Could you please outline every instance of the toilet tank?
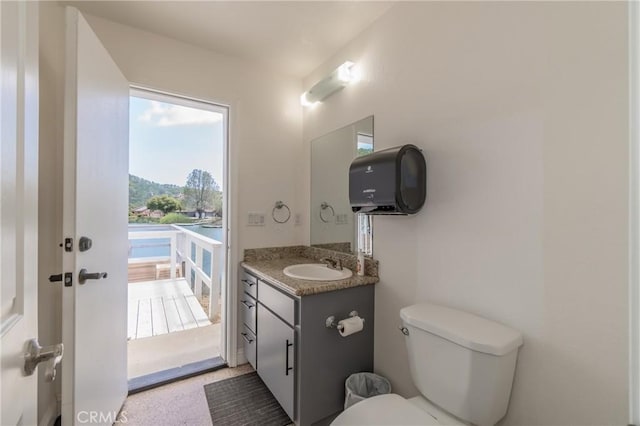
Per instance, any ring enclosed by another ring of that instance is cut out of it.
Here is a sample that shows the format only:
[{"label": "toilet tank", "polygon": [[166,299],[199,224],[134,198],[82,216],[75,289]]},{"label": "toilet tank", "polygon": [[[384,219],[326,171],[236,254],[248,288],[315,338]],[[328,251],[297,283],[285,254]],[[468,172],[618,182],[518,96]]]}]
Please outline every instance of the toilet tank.
[{"label": "toilet tank", "polygon": [[480,426],[495,425],[507,412],[518,350],[523,342],[521,333],[509,327],[469,313],[446,307],[428,303],[423,303],[401,308],[400,315],[407,330],[406,340],[412,377],[415,385],[426,398],[460,419]]}]

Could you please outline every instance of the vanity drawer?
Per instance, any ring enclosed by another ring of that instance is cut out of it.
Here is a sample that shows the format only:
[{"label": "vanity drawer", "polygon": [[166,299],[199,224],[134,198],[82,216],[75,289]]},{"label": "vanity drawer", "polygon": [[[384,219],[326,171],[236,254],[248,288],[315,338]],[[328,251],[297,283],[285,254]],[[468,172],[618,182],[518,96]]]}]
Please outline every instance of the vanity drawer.
[{"label": "vanity drawer", "polygon": [[255,299],[245,294],[241,299],[240,304],[242,315],[244,325],[248,328],[255,333],[256,331],[256,317],[257,305]]},{"label": "vanity drawer", "polygon": [[256,335],[245,325],[241,334],[243,338],[244,348],[244,353],[248,361],[254,369],[257,369],[257,357],[256,359],[257,351],[257,342]]},{"label": "vanity drawer", "polygon": [[258,302],[266,307],[292,326],[295,325],[295,305],[296,301],[292,298],[277,290],[270,285],[258,279],[259,295]]},{"label": "vanity drawer", "polygon": [[240,279],[242,287],[243,285],[244,292],[250,295],[254,298],[257,298],[257,278],[253,276],[248,273],[242,268],[240,275]]}]

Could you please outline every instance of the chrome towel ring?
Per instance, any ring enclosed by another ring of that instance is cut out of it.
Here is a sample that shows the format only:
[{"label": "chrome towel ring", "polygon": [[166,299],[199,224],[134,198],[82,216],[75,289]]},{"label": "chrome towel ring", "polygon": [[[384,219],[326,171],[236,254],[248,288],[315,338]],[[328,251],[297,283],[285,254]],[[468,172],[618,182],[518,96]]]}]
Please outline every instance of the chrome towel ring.
[{"label": "chrome towel ring", "polygon": [[323,212],[328,209],[332,210],[331,211],[331,217],[335,216],[335,212],[332,206],[325,201],[321,203],[320,207],[321,209],[319,214],[321,221],[325,223],[329,223],[330,221],[323,216]]},{"label": "chrome towel ring", "polygon": [[[276,201],[274,208],[272,210],[272,216],[273,220],[277,223],[284,223],[288,222],[291,216],[291,211],[289,207],[284,203],[281,201]],[[276,217],[276,210],[282,210],[280,209],[285,208],[287,212],[287,217],[283,220],[278,220]]]}]

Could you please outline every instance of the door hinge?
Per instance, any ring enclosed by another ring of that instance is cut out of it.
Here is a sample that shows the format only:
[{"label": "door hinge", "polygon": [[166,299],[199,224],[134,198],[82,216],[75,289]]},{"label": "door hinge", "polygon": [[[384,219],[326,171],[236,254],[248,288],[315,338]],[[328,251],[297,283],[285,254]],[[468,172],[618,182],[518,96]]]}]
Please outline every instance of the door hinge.
[{"label": "door hinge", "polygon": [[64,245],[65,252],[72,252],[73,250],[73,238],[65,238]]}]

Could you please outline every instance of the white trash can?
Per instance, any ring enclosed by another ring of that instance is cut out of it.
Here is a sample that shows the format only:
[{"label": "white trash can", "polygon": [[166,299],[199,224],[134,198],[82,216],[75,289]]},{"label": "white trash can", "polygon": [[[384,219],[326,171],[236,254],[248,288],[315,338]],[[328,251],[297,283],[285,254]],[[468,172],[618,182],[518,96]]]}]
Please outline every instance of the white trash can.
[{"label": "white trash can", "polygon": [[387,379],[374,373],[363,372],[361,373],[355,373],[349,376],[345,382],[345,398],[344,409],[345,409],[367,398],[379,395],[391,393],[391,385]]}]

